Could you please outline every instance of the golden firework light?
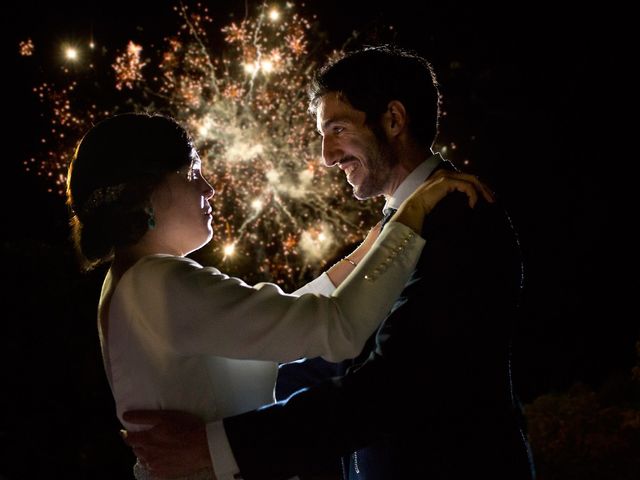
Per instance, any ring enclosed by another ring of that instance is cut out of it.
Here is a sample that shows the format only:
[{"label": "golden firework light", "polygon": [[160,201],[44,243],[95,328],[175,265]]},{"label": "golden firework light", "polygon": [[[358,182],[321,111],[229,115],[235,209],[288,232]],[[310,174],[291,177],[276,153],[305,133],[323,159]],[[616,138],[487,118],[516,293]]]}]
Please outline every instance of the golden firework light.
[{"label": "golden firework light", "polygon": [[[164,38],[160,47],[126,39],[114,54],[94,38],[83,45],[61,46],[62,81],[46,81],[34,89],[47,110],[52,128],[42,139],[39,154],[25,162],[26,169],[50,178],[51,192],[63,195],[67,168],[75,143],[92,124],[106,117],[123,111],[156,111],[172,115],[191,132],[201,157],[205,173],[217,192],[212,200],[214,240],[198,254],[223,270],[251,281],[274,281],[289,291],[317,275],[348,245],[359,241],[379,216],[381,201],[358,202],[353,198],[351,188],[338,170],[321,166],[320,145],[313,120],[307,112],[306,85],[313,70],[337,51],[322,51],[317,25],[296,11],[295,4],[260,4],[242,20],[217,27],[205,6],[175,5],[177,32]],[[21,52],[34,51],[31,41],[20,45]],[[222,37],[219,47],[212,47],[212,34]]]}]

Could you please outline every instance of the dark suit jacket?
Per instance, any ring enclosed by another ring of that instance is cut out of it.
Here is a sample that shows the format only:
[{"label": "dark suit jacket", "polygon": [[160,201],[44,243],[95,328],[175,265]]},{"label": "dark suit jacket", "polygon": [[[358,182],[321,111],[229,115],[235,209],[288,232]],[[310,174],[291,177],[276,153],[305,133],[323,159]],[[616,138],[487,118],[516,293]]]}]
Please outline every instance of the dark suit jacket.
[{"label": "dark suit jacket", "polygon": [[474,210],[469,208],[466,195],[454,192],[440,202],[425,221],[423,236],[427,242],[414,275],[377,333],[375,349],[363,364],[347,373],[295,394],[286,401],[225,420],[224,426],[244,479],[283,479],[294,475],[317,474],[325,465],[320,459],[336,458],[367,446],[383,452],[380,470],[389,479],[423,478],[432,480],[488,477],[494,479],[531,479],[533,472],[519,408],[514,397],[510,375],[510,338],[519,300],[522,280],[522,267],[517,239],[508,217],[499,205],[479,202]]}]

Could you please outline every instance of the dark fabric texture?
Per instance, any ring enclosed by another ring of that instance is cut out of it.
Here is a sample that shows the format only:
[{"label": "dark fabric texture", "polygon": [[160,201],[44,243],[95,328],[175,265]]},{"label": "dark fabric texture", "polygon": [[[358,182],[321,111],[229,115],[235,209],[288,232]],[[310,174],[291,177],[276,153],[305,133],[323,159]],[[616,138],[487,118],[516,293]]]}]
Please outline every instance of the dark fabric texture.
[{"label": "dark fabric texture", "polygon": [[320,474],[328,460],[358,451],[358,479],[428,478],[433,480],[483,478],[522,480],[534,477],[521,409],[512,389],[510,362],[511,335],[518,312],[522,282],[522,266],[518,240],[506,213],[499,204],[478,203],[474,209],[469,208],[466,195],[454,192],[441,201],[427,218],[422,235],[427,241],[416,270],[377,333],[367,357],[352,361],[344,373],[296,393],[283,402],[225,420],[224,424],[235,456],[245,480],[287,478],[296,474],[302,477]]}]

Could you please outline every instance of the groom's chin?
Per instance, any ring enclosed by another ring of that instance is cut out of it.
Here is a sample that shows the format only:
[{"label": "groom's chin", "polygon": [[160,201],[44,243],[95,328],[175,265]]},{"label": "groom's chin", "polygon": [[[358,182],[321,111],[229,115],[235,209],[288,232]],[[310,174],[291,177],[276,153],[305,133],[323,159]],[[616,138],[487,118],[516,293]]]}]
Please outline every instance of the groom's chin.
[{"label": "groom's chin", "polygon": [[377,196],[380,194],[374,194],[356,186],[353,186],[353,195],[358,201],[369,199]]}]

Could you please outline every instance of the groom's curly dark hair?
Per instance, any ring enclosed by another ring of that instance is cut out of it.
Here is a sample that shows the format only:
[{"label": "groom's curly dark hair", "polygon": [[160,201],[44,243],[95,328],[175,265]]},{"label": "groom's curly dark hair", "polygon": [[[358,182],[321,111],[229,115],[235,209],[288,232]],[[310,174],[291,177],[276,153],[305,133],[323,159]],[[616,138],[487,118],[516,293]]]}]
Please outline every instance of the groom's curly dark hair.
[{"label": "groom's curly dark hair", "polygon": [[308,89],[309,103],[309,112],[315,116],[321,98],[328,93],[336,92],[353,107],[365,113],[368,126],[375,126],[391,100],[398,100],[404,105],[409,117],[409,130],[420,144],[431,148],[437,135],[440,113],[441,98],[435,73],[431,64],[417,53],[391,45],[370,46],[347,53],[321,67],[314,73]]}]

